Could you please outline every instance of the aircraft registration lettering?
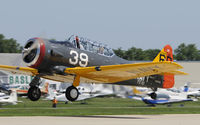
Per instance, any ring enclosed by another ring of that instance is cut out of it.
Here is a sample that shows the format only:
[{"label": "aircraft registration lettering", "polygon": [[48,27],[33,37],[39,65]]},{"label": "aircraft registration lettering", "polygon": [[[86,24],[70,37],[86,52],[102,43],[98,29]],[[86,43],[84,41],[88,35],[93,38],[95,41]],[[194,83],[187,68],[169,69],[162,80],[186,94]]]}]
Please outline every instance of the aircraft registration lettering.
[{"label": "aircraft registration lettering", "polygon": [[86,67],[88,64],[88,55],[84,53],[80,53],[80,61],[79,59],[79,55],[77,51],[71,50],[70,53],[71,56],[72,54],[73,58],[69,58],[69,63],[73,65],[77,65],[78,64],[82,67]]},{"label": "aircraft registration lettering", "polygon": [[160,60],[160,62],[165,61],[166,56],[164,54],[160,54],[159,62]]}]

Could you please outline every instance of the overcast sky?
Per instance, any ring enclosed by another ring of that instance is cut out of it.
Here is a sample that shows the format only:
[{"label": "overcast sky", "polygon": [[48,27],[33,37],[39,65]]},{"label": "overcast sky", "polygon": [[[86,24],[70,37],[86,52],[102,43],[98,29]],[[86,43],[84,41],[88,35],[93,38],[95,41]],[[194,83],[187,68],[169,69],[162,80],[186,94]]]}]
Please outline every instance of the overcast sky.
[{"label": "overcast sky", "polygon": [[24,45],[27,40],[32,37],[43,37],[51,39],[64,40],[68,38],[72,34],[76,34],[108,44],[111,48],[117,48],[122,47],[124,50],[133,46],[144,49],[155,48],[161,48],[166,44],[171,44],[174,49],[182,42],[189,44],[190,43],[195,43],[200,50],[200,0],[124,0],[0,0],[0,34],[4,34],[8,38],[15,38],[20,44]]}]

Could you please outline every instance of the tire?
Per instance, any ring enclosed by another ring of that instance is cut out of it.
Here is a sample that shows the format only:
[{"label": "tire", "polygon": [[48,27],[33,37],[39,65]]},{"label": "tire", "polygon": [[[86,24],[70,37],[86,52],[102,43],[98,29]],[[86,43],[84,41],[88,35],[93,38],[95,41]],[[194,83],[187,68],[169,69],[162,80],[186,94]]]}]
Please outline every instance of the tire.
[{"label": "tire", "polygon": [[31,101],[35,101],[39,100],[41,96],[41,92],[39,88],[37,87],[30,87],[28,91],[28,97]]},{"label": "tire", "polygon": [[155,100],[156,100],[157,96],[158,95],[154,92],[153,91],[150,95],[151,98]]},{"label": "tire", "polygon": [[77,100],[77,99],[79,95],[78,89],[75,87],[73,86],[71,86],[67,88],[65,94],[66,98],[70,101],[74,101]]}]

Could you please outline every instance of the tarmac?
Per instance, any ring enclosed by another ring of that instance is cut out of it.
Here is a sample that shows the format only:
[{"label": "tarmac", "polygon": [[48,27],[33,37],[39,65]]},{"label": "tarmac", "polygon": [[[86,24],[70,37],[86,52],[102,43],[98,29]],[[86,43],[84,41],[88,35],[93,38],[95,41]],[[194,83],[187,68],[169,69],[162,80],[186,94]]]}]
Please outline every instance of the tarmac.
[{"label": "tarmac", "polygon": [[36,124],[45,125],[61,125],[65,124],[72,125],[124,125],[173,125],[193,125],[197,124],[198,125],[200,122],[200,114],[172,114],[168,115],[122,115],[102,116],[82,116],[70,117],[66,116],[60,117],[52,117],[40,116],[20,117],[0,117],[0,121],[1,125],[38,125]]}]

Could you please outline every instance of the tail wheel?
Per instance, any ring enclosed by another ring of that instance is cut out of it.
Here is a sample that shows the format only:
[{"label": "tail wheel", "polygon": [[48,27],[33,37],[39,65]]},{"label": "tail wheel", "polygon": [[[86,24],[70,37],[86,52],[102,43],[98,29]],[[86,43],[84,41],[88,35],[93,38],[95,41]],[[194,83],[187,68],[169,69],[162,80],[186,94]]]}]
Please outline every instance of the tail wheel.
[{"label": "tail wheel", "polygon": [[157,96],[158,95],[154,92],[153,91],[150,95],[151,98],[155,100],[156,100]]},{"label": "tail wheel", "polygon": [[65,94],[66,98],[70,101],[74,101],[78,98],[79,94],[78,89],[76,87],[72,86],[71,86],[67,88]]},{"label": "tail wheel", "polygon": [[28,91],[28,98],[32,101],[36,101],[40,99],[41,93],[40,89],[37,87],[30,87]]}]

